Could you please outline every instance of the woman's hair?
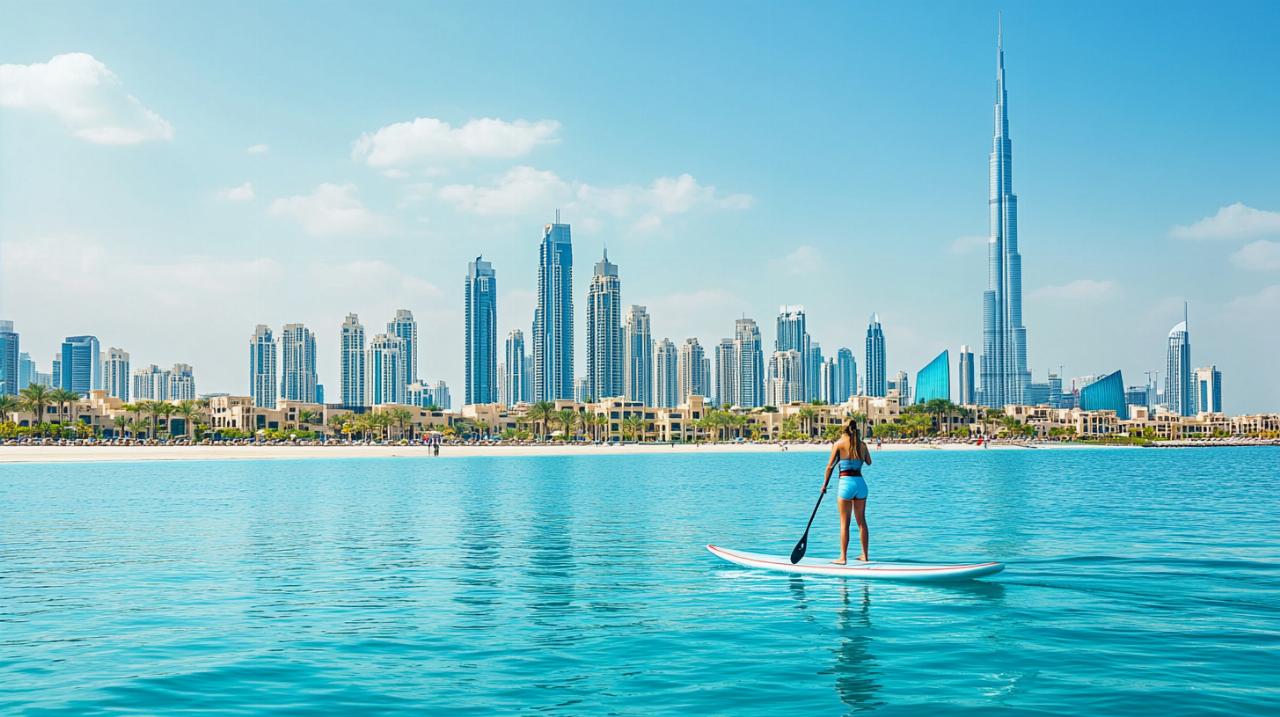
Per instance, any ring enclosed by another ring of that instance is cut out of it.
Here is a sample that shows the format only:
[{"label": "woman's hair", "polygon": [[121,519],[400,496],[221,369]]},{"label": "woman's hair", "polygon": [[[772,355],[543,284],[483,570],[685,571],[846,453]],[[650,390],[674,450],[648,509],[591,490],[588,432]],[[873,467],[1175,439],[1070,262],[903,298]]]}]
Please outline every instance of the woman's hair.
[{"label": "woman's hair", "polygon": [[862,454],[862,439],[857,421],[852,417],[848,417],[843,426],[843,433],[850,436],[852,453],[857,457],[861,458]]}]

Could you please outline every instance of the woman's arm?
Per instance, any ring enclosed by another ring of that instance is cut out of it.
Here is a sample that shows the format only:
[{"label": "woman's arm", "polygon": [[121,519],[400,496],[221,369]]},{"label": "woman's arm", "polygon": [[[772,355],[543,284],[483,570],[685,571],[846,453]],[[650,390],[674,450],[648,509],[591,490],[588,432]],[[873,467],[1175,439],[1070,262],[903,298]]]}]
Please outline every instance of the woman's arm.
[{"label": "woman's arm", "polygon": [[834,467],[839,457],[839,453],[838,448],[839,444],[838,441],[833,445],[829,460],[826,466],[822,491],[825,493]]},{"label": "woman's arm", "polygon": [[867,465],[871,465],[872,461],[870,453],[869,448],[866,443],[860,440],[859,444],[861,448],[863,462]]}]

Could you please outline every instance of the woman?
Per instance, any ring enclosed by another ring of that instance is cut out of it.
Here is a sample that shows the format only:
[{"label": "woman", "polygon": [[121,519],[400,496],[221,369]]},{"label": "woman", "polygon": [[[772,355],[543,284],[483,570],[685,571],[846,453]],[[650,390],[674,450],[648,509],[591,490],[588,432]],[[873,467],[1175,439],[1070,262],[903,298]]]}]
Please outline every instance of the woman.
[{"label": "woman", "polygon": [[868,562],[869,533],[865,517],[865,508],[868,490],[861,473],[862,466],[871,464],[871,456],[866,444],[862,441],[856,420],[849,418],[844,425],[840,437],[834,444],[826,469],[822,491],[826,491],[834,468],[839,464],[838,503],[841,525],[841,535],[840,558],[831,562],[841,565],[846,564],[851,513],[856,520],[859,528],[861,546],[860,561]]}]

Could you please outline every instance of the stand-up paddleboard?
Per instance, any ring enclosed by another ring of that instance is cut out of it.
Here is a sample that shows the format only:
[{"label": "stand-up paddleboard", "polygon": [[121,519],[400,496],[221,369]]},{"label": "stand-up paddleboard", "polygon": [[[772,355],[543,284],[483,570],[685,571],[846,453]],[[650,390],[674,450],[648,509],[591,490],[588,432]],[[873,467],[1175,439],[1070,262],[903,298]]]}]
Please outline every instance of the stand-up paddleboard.
[{"label": "stand-up paddleboard", "polygon": [[861,562],[851,559],[847,565],[836,565],[824,559],[814,558],[802,558],[798,564],[792,564],[788,557],[752,553],[727,549],[707,544],[707,549],[715,555],[728,561],[745,567],[758,568],[792,573],[842,576],[870,579],[909,581],[953,581],[973,579],[998,573],[1004,569],[1004,564],[997,562],[990,562],[971,564],[925,564],[921,563]]}]

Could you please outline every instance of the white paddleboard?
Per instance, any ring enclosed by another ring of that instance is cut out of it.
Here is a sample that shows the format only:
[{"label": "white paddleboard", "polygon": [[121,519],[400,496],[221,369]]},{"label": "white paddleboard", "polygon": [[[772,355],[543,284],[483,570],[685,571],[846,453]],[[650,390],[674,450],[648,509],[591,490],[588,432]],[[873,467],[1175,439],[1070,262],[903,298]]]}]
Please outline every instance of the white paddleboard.
[{"label": "white paddleboard", "polygon": [[947,581],[966,580],[999,573],[1005,568],[1000,562],[989,562],[970,564],[928,564],[920,563],[862,562],[851,559],[847,565],[835,565],[827,559],[805,557],[798,564],[791,564],[789,556],[775,556],[732,550],[708,544],[707,549],[716,556],[741,566],[802,574],[833,575],[866,579],[883,579],[905,581]]}]

